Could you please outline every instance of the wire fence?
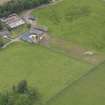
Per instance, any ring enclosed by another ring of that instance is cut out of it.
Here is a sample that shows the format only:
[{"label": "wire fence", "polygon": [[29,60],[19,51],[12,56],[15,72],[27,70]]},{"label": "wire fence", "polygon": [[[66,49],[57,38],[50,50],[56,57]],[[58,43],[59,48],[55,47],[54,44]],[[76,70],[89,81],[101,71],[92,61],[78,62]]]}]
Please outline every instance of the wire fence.
[{"label": "wire fence", "polygon": [[65,90],[76,84],[81,80],[85,79],[87,76],[96,71],[100,69],[96,69],[99,67],[104,64],[105,64],[105,60],[99,64],[95,66],[91,69],[85,74],[78,79],[74,81],[73,81],[71,84],[69,80],[68,83],[67,81],[68,85],[54,96],[49,99],[45,104],[45,105],[49,105],[50,101],[51,102],[59,96],[60,96],[65,92],[63,91],[67,91]]},{"label": "wire fence", "polygon": [[79,58],[73,56],[67,53],[65,53],[67,52],[59,48],[54,47],[49,45],[47,48],[51,51],[55,53],[58,53],[63,55],[69,58],[75,59],[75,60],[89,64],[91,64],[91,63]]}]

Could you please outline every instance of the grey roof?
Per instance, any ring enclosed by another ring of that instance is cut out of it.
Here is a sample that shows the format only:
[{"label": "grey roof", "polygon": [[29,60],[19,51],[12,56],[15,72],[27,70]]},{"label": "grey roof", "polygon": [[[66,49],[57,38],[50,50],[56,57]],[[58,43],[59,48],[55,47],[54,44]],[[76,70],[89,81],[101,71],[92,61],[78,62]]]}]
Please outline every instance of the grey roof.
[{"label": "grey roof", "polygon": [[9,31],[0,31],[0,35],[3,36],[9,36],[10,35]]},{"label": "grey roof", "polygon": [[31,40],[33,39],[28,36],[34,35],[39,36],[39,37],[43,35],[44,35],[45,32],[39,29],[35,28],[31,28],[30,32],[24,33],[25,34],[21,35],[21,39],[25,41],[27,41],[31,43],[34,42]]},{"label": "grey roof", "polygon": [[30,15],[28,16],[24,16],[21,18],[25,19],[34,20],[38,19],[35,17]]},{"label": "grey roof", "polygon": [[32,28],[30,31],[30,33],[32,33],[38,35],[43,35],[45,32],[41,30],[36,28]]},{"label": "grey roof", "polygon": [[32,39],[29,38],[30,33],[26,32],[28,33],[24,33],[21,37],[22,40],[27,41],[31,43],[32,43]]},{"label": "grey roof", "polygon": [[36,20],[36,17],[33,16],[29,16],[28,19],[35,20]]}]

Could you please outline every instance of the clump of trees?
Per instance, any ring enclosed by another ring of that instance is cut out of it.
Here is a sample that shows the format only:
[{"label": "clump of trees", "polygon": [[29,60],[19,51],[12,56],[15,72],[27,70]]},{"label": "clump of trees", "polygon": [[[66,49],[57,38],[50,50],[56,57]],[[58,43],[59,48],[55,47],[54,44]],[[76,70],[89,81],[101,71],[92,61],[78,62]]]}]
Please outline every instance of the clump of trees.
[{"label": "clump of trees", "polygon": [[39,5],[48,3],[52,0],[12,0],[8,2],[3,5],[0,6],[0,17],[2,17],[10,14],[16,12],[14,13],[19,13],[19,12],[27,9],[31,9],[31,8],[39,6]]},{"label": "clump of trees", "polygon": [[34,90],[29,88],[27,83],[28,82],[24,80],[20,82],[15,86],[13,86],[12,91],[6,92],[5,93],[5,94],[0,93],[0,105],[32,105],[41,104],[39,101],[39,97],[38,92]]}]

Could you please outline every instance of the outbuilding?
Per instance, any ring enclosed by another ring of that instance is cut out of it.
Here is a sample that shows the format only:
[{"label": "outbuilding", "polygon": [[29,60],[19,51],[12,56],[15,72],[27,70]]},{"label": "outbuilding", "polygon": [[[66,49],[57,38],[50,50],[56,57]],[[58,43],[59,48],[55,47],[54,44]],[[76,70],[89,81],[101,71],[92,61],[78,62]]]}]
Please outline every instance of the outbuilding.
[{"label": "outbuilding", "polygon": [[1,31],[0,32],[0,36],[5,37],[3,38],[7,38],[11,37],[10,32],[7,30],[3,30]]},{"label": "outbuilding", "polygon": [[14,14],[16,13],[12,14],[5,18],[1,19],[2,22],[5,22],[6,25],[8,25],[8,27],[12,29],[22,25],[25,24],[25,21],[16,14]]},{"label": "outbuilding", "polygon": [[42,30],[35,28],[31,30],[29,31],[31,32],[25,33],[23,34],[21,38],[22,40],[32,43],[40,43],[40,42],[44,37],[45,39],[46,33],[46,32]]}]

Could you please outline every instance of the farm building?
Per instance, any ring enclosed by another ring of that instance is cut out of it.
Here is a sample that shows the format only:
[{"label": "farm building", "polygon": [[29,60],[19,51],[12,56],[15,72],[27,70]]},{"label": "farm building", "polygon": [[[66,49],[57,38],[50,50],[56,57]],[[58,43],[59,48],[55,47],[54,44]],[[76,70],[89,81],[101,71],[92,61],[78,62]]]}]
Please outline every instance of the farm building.
[{"label": "farm building", "polygon": [[30,32],[23,34],[21,38],[22,40],[32,43],[39,43],[44,37],[45,39],[46,33],[46,32],[37,28],[33,28],[35,29],[30,30]]},{"label": "farm building", "polygon": [[37,18],[33,16],[29,15],[31,16],[24,16],[22,17],[25,22],[29,24],[32,24],[33,21],[36,21]]},{"label": "farm building", "polygon": [[4,30],[0,31],[0,36],[4,37],[5,38],[10,37],[10,34],[8,30]]},{"label": "farm building", "polygon": [[6,18],[1,19],[2,22],[4,22],[12,29],[22,25],[25,24],[25,21],[16,14],[12,14],[10,15]]}]

